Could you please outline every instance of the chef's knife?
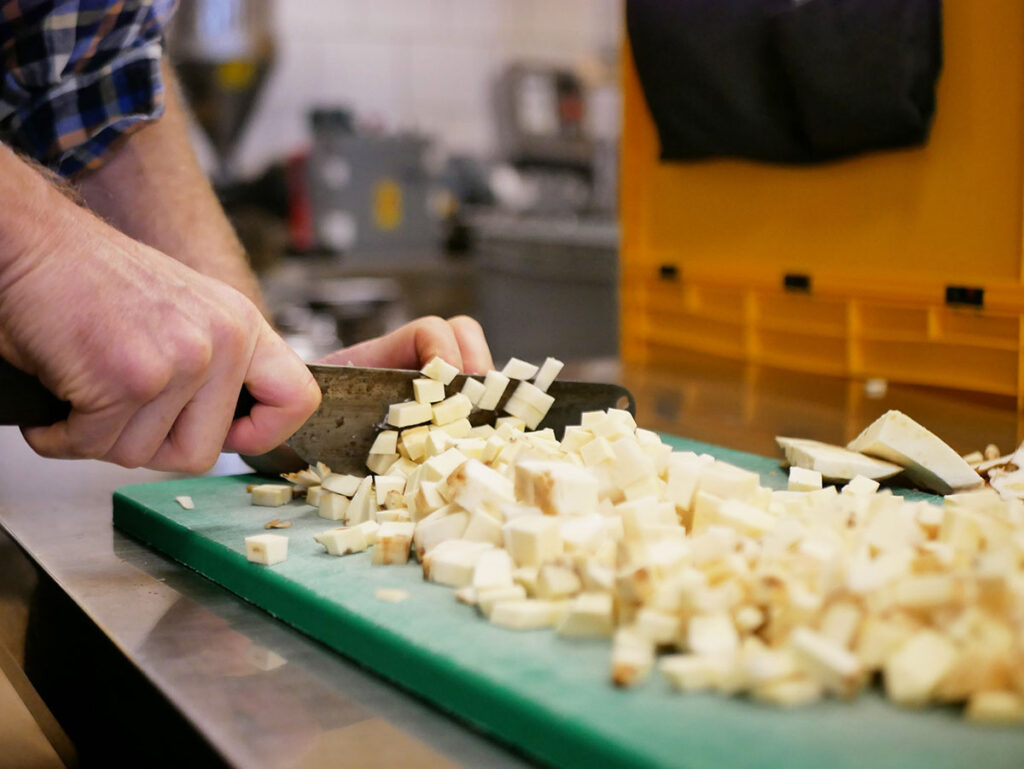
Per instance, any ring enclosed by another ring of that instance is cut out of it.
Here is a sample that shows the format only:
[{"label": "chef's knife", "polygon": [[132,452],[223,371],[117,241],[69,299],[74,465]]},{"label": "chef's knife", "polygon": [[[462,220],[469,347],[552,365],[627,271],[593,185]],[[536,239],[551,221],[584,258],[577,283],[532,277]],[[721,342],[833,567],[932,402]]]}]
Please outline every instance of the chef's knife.
[{"label": "chef's knife", "polygon": [[[418,371],[319,365],[308,366],[324,395],[320,407],[287,442],[306,463],[322,461],[337,472],[365,472],[365,461],[377,432],[384,427],[389,404],[412,399],[412,379],[423,376]],[[45,389],[38,379],[19,370],[0,358],[0,424],[24,426],[48,425],[66,418],[71,406]],[[624,408],[635,414],[635,400],[629,391],[618,385],[555,380],[547,391],[555,401],[539,428],[551,427],[560,437],[566,426],[579,423],[581,412],[609,408]],[[247,414],[254,401],[243,389],[235,416]],[[467,375],[459,375],[445,388],[448,395],[461,390]],[[482,424],[493,418],[493,412],[481,411],[470,415],[471,423]],[[511,383],[498,405],[497,414],[516,387]]]}]

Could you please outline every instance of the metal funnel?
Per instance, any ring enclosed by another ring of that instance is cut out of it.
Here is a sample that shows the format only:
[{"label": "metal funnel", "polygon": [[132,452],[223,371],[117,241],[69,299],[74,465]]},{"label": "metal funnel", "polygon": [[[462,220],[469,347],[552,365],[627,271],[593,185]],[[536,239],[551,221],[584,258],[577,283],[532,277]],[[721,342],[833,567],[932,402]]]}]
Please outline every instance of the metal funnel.
[{"label": "metal funnel", "polygon": [[209,139],[217,156],[216,182],[224,184],[232,180],[232,163],[235,147],[274,59],[274,45],[272,29],[272,0],[181,0],[168,34],[169,53],[195,117]]}]

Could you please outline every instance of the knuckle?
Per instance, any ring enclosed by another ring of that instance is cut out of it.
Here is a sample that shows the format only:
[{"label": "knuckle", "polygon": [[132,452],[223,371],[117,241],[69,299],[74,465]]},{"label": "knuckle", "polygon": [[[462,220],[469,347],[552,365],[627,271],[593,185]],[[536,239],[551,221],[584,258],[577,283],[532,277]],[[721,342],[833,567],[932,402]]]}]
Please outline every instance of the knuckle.
[{"label": "knuckle", "polygon": [[109,448],[106,441],[93,436],[85,436],[69,432],[65,455],[69,458],[78,459],[105,459]]},{"label": "knuckle", "polygon": [[242,317],[231,317],[223,320],[220,324],[217,331],[217,339],[219,347],[223,349],[224,353],[230,355],[238,355],[249,348],[254,326]]},{"label": "knuckle", "polygon": [[448,322],[454,327],[470,331],[483,333],[482,325],[474,317],[462,314],[451,317]]},{"label": "knuckle", "polygon": [[443,331],[448,325],[447,321],[436,315],[429,315],[421,318],[417,321],[420,325],[420,327],[433,332]]},{"label": "knuckle", "polygon": [[219,456],[219,451],[210,453],[206,452],[200,453],[183,458],[180,464],[180,471],[191,474],[198,474],[206,472],[214,466]]},{"label": "knuckle", "polygon": [[146,460],[128,455],[123,455],[115,453],[102,458],[107,461],[116,464],[127,469],[137,469],[144,466]]},{"label": "knuckle", "polygon": [[196,332],[179,334],[174,346],[174,367],[178,373],[188,376],[194,376],[206,371],[213,359],[213,345],[208,335]]},{"label": "knuckle", "polygon": [[173,376],[173,367],[166,359],[150,359],[131,365],[122,367],[120,379],[120,384],[125,400],[135,403],[148,403],[154,399],[166,389]]}]

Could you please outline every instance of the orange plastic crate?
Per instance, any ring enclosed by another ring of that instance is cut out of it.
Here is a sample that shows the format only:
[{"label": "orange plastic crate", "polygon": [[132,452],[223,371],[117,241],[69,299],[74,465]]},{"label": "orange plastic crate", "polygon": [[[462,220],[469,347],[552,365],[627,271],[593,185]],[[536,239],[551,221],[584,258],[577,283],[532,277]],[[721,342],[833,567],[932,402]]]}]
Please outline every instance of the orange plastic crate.
[{"label": "orange plastic crate", "polygon": [[622,156],[622,355],[632,362],[670,362],[672,349],[700,350],[801,371],[871,377],[1013,395],[1024,403],[1021,324],[1024,312],[1024,3],[944,2],[945,62],[932,137],[925,148],[871,154],[821,166],[789,167],[734,160],[660,163],[656,134],[626,45],[623,61],[625,116]]}]

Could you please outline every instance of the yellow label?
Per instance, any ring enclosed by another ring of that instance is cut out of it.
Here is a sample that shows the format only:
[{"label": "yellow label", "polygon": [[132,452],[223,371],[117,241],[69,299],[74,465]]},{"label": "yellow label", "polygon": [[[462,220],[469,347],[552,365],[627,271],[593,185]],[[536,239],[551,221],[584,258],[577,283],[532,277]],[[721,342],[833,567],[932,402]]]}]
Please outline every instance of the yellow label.
[{"label": "yellow label", "polygon": [[253,62],[242,60],[232,60],[219,65],[216,71],[217,82],[221,89],[231,91],[235,90],[240,91],[250,86],[256,74],[256,68]]},{"label": "yellow label", "polygon": [[375,225],[381,230],[389,231],[397,228],[402,222],[403,211],[402,190],[398,183],[390,179],[385,179],[375,184],[373,200],[373,213]]}]

